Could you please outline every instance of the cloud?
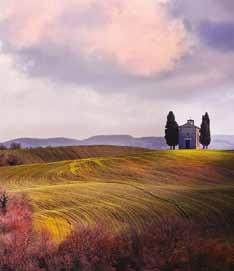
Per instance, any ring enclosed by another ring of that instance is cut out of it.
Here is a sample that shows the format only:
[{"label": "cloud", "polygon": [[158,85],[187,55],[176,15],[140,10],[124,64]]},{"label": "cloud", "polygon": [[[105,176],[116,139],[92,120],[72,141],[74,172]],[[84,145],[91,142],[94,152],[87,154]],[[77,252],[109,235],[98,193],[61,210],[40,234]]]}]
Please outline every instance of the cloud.
[{"label": "cloud", "polygon": [[171,5],[172,12],[181,17],[185,20],[186,23],[192,24],[196,24],[203,20],[223,21],[226,20],[234,20],[233,13],[234,6],[234,2],[231,0],[195,0],[197,1],[190,0],[184,1],[186,0],[171,0]]},{"label": "cloud", "polygon": [[171,15],[168,8],[168,1],[143,0],[110,0],[106,1],[96,0],[72,0],[68,1],[62,0],[21,0],[23,1],[13,0],[2,9],[0,17],[1,21],[0,34],[5,52],[11,53],[24,69],[34,76],[46,76],[55,80],[61,80],[69,82],[85,83],[92,81],[113,81],[113,78],[127,81],[133,78],[148,78],[174,69],[176,65],[190,50],[190,44],[188,40],[188,34],[182,20]]},{"label": "cloud", "polygon": [[[212,117],[213,133],[230,133],[234,132],[233,128],[227,124],[233,121],[232,111],[234,99],[232,91],[226,96],[222,91],[222,99],[220,95],[208,95],[199,99],[193,99],[190,94],[186,99],[175,98],[169,93],[167,99],[158,99],[153,95],[150,100],[145,95],[139,96],[134,93],[125,92],[123,93],[97,93],[94,89],[85,88],[61,86],[33,78],[35,79],[30,79],[16,70],[12,70],[12,59],[8,56],[0,55],[0,68],[2,87],[0,93],[1,106],[0,111],[1,116],[7,116],[2,118],[1,123],[1,128],[0,141],[16,137],[53,137],[64,136],[78,138],[83,138],[99,134],[129,134],[140,136],[163,135],[166,118],[169,110],[173,110],[179,123],[184,123],[188,117],[194,117],[199,126],[201,119],[201,115],[207,110]],[[165,87],[162,87],[161,93],[165,91]],[[224,121],[222,116],[226,116]],[[185,84],[189,82],[184,81]]]},{"label": "cloud", "polygon": [[[43,80],[29,78],[24,74],[20,73],[13,68],[13,60],[8,56],[0,54],[0,63],[1,83],[2,87],[0,93],[1,106],[0,111],[1,116],[5,116],[1,122],[1,130],[0,141],[16,137],[54,137],[63,136],[79,138],[83,138],[98,134],[120,134],[147,135],[160,134],[163,130],[165,115],[169,109],[170,105],[166,102],[162,103],[153,99],[146,99],[127,93],[98,93],[94,90],[89,88],[60,86]],[[157,112],[160,117],[156,119],[153,117]],[[162,108],[165,112],[161,113]]]},{"label": "cloud", "polygon": [[205,43],[211,47],[220,50],[228,52],[230,51],[234,51],[234,22],[219,22],[209,21],[205,21],[201,23],[200,28],[200,34]]}]

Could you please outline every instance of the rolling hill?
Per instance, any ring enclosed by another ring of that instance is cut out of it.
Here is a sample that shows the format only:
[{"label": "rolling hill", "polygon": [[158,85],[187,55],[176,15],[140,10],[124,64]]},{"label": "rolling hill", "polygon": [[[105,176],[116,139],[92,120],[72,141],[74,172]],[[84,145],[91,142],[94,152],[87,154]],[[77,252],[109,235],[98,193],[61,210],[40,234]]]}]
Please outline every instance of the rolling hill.
[{"label": "rolling hill", "polygon": [[[101,136],[96,136],[81,140],[66,138],[50,138],[46,139],[34,138],[21,138],[15,139],[1,143],[8,147],[13,143],[20,143],[23,148],[28,148],[49,147],[47,146],[54,147],[64,146],[101,145],[107,145],[124,146],[137,147],[162,150],[168,148],[163,137],[133,137],[129,135],[99,135]],[[212,138],[212,142],[210,148],[212,149],[216,149],[220,150],[224,149],[229,150],[234,149],[234,136],[230,135],[213,135]]]},{"label": "rolling hill", "polygon": [[21,164],[44,163],[46,163],[67,160],[72,160],[84,158],[95,157],[115,156],[131,154],[141,153],[143,149],[139,148],[129,147],[121,146],[123,147],[117,146],[111,146],[105,145],[107,146],[80,146],[58,147],[37,148],[27,149],[17,149],[13,150],[9,149],[5,150],[0,150],[0,156],[2,155],[6,157],[11,156],[15,157]]},{"label": "rolling hill", "polygon": [[[202,223],[217,233],[229,238],[233,232],[234,214],[234,172],[233,168],[234,160],[234,151],[147,151],[143,149],[131,150],[127,149],[123,152],[111,147],[108,153],[103,153],[103,157],[92,157],[75,160],[70,160],[48,163],[44,161],[54,160],[54,155],[47,153],[42,163],[10,167],[0,167],[0,186],[11,193],[25,193],[29,198],[35,210],[35,226],[39,228],[46,227],[52,232],[56,240],[62,240],[70,231],[74,225],[92,225],[105,220],[116,231],[133,227],[141,231],[146,225],[159,220],[164,216],[173,215],[192,220]],[[67,159],[67,154],[59,155],[59,160]],[[58,149],[70,153],[70,149]]]}]

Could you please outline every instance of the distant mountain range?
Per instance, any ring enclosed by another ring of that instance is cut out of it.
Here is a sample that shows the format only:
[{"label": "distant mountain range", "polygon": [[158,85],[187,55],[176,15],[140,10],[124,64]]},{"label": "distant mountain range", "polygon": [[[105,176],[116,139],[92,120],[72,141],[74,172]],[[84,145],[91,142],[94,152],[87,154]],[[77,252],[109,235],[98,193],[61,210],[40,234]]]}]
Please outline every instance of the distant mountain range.
[{"label": "distant mountain range", "polygon": [[[46,147],[50,146],[52,147],[65,146],[88,145],[111,145],[126,146],[139,147],[153,149],[166,149],[168,148],[163,137],[133,137],[129,135],[99,135],[101,136],[96,136],[81,140],[66,138],[50,138],[46,139],[36,138],[18,138],[1,143],[8,147],[13,143],[19,143],[24,148],[29,148]],[[212,137],[212,143],[210,147],[212,149],[226,149],[224,150],[233,149],[234,151],[234,135],[216,135]]]}]

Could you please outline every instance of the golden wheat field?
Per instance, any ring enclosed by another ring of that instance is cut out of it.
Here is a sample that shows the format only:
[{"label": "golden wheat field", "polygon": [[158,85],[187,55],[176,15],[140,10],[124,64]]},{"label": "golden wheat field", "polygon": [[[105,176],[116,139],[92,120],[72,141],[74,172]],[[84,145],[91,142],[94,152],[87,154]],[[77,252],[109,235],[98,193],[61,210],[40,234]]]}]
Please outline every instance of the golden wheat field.
[{"label": "golden wheat field", "polygon": [[234,224],[234,151],[152,151],[141,149],[98,146],[100,147],[83,147],[54,148],[30,150],[18,150],[13,153],[19,155],[26,164],[19,166],[0,168],[0,185],[2,189],[6,189],[9,193],[25,193],[30,200],[34,209],[34,215],[35,227],[48,229],[58,241],[62,240],[71,230],[75,225],[90,225],[106,221],[113,231],[134,227],[140,230],[144,230],[144,226],[167,215],[174,215],[193,220],[203,224],[222,229],[230,227]]}]

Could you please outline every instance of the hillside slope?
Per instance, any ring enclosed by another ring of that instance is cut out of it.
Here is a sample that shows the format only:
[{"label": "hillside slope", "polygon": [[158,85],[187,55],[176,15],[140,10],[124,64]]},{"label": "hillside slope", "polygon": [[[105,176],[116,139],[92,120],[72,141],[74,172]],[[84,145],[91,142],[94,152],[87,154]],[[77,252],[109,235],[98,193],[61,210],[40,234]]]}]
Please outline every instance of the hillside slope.
[{"label": "hillside slope", "polygon": [[0,184],[2,188],[15,193],[24,193],[30,198],[35,210],[35,226],[40,227],[47,227],[54,235],[57,240],[61,240],[71,229],[75,225],[84,225],[98,223],[104,220],[116,231],[130,227],[134,227],[141,230],[148,224],[165,216],[174,215],[193,220],[208,226],[206,228],[226,235],[233,233],[234,215],[234,152],[202,151],[156,151],[146,152],[141,149],[141,153],[117,157],[109,157],[89,158],[78,160],[0,168]]},{"label": "hillside slope", "polygon": [[55,147],[39,148],[27,149],[5,150],[0,150],[0,155],[4,155],[7,156],[12,155],[18,159],[21,163],[21,164],[42,163],[56,162],[58,161],[80,159],[82,158],[97,157],[116,156],[123,155],[141,153],[143,149],[139,148],[128,147],[112,146],[72,146],[68,147]]}]

